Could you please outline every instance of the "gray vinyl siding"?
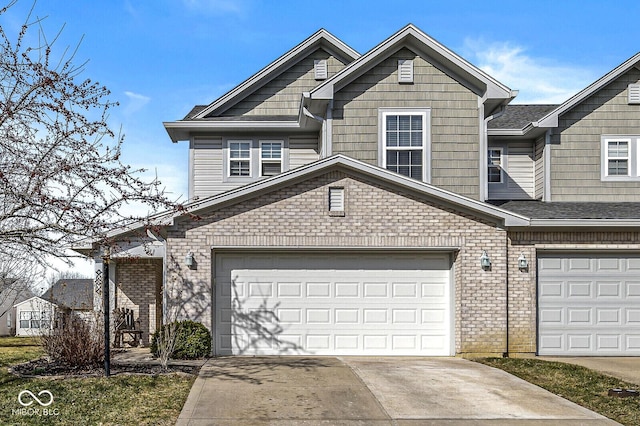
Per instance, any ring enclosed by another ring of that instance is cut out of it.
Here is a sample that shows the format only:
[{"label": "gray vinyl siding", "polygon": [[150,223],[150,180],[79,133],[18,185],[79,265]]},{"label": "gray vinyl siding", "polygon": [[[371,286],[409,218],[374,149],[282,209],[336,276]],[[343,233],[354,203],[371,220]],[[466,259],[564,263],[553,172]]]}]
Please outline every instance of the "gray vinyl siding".
[{"label": "gray vinyl siding", "polygon": [[500,200],[533,199],[534,195],[534,148],[532,140],[525,142],[490,143],[490,147],[500,147],[503,151],[503,183],[488,183],[489,195],[489,199]]},{"label": "gray vinyl siding", "polygon": [[544,192],[544,159],[545,139],[544,135],[535,140],[535,146],[534,156],[535,166],[535,190],[534,197],[537,199],[542,199]]},{"label": "gray vinyl siding", "polygon": [[640,182],[601,181],[601,135],[640,135],[640,105],[628,105],[627,84],[640,82],[640,70],[633,68],[626,73],[560,117],[558,131],[552,137],[551,162],[551,192],[553,201],[640,201]]},{"label": "gray vinyl siding", "polygon": [[[190,160],[190,186],[189,190],[190,198],[197,197],[201,198],[218,194],[241,186],[251,181],[239,182],[226,182],[223,175],[224,171],[223,139],[219,137],[195,138],[191,145]],[[296,168],[315,161],[319,159],[318,135],[295,135],[287,138],[281,137],[265,137],[243,136],[238,139],[258,140],[265,139],[288,139],[288,144],[283,155],[283,170]],[[261,179],[256,176],[254,180]],[[288,168],[286,163],[288,159]]]},{"label": "gray vinyl siding", "polygon": [[317,136],[297,137],[289,137],[289,169],[293,169],[318,160],[320,159],[319,150],[319,142]]},{"label": "gray vinyl siding", "polygon": [[339,60],[322,49],[319,49],[289,68],[276,78],[254,92],[224,112],[221,116],[256,115],[298,115],[302,93],[312,89],[322,82],[314,79],[314,59],[326,59],[328,68],[328,78],[344,68],[344,64]]},{"label": "gray vinyl siding", "polygon": [[222,138],[202,139],[197,138],[192,142],[191,159],[190,197],[204,197],[216,194],[229,189],[227,184],[223,183],[223,167]]},{"label": "gray vinyl siding", "polygon": [[[477,199],[479,198],[479,119],[478,96],[449,76],[408,49],[403,48],[337,92],[334,98],[332,144],[333,154],[341,153],[371,164],[379,165],[378,152],[378,108],[430,108],[431,124],[431,183],[442,188]],[[414,59],[414,84],[398,84],[397,79],[398,59]]]}]

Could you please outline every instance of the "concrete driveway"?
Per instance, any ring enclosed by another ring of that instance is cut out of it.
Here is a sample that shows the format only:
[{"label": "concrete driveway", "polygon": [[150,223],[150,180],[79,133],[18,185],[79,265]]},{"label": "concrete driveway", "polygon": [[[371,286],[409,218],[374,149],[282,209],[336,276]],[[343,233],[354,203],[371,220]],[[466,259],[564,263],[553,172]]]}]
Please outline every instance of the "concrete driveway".
[{"label": "concrete driveway", "polygon": [[555,424],[570,425],[599,425],[616,423],[497,369],[459,358],[349,357],[226,357],[212,359],[205,364],[196,380],[178,420],[177,425],[253,425],[257,424],[290,425],[296,424],[317,425],[525,425]]}]

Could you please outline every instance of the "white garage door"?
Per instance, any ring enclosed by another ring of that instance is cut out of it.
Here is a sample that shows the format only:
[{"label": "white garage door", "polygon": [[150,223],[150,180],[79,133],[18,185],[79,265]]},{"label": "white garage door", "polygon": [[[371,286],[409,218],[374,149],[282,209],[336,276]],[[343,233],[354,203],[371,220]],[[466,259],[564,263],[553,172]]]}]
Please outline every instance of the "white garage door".
[{"label": "white garage door", "polygon": [[636,356],[640,355],[640,256],[593,254],[547,254],[538,258],[538,329],[539,339],[538,350],[540,355],[549,355]]},{"label": "white garage door", "polygon": [[450,254],[385,254],[301,253],[236,253],[216,254],[215,291],[216,353],[221,355],[240,354],[394,355],[452,355]]}]

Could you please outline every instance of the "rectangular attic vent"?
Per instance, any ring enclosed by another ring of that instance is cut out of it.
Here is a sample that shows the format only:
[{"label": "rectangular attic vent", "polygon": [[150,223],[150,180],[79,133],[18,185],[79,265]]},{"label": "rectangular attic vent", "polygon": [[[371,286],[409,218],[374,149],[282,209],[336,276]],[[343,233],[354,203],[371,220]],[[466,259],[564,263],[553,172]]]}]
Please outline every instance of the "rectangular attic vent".
[{"label": "rectangular attic vent", "polygon": [[319,60],[314,60],[314,72],[315,80],[324,80],[328,78],[327,60],[326,59],[323,59]]},{"label": "rectangular attic vent", "polygon": [[413,64],[413,60],[400,59],[402,60],[398,60],[398,83],[413,83],[414,79]]},{"label": "rectangular attic vent", "polygon": [[628,103],[631,104],[640,104],[640,84],[629,84],[628,89]]},{"label": "rectangular attic vent", "polygon": [[345,211],[344,194],[344,187],[329,187],[329,196],[328,201],[330,214],[343,216]]}]

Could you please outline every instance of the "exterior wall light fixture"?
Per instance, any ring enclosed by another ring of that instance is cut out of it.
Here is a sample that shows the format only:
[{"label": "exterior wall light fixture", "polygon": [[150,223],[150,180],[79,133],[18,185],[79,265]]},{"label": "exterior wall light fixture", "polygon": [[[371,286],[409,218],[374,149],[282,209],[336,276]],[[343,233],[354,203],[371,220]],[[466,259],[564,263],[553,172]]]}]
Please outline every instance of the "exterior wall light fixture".
[{"label": "exterior wall light fixture", "polygon": [[483,250],[482,255],[480,259],[480,263],[483,270],[489,270],[491,267],[491,261],[486,251],[487,250]]},{"label": "exterior wall light fixture", "polygon": [[528,269],[529,265],[528,266],[528,261],[523,252],[522,252],[518,258],[518,267],[521,271],[525,271]]},{"label": "exterior wall light fixture", "polygon": [[193,252],[189,252],[185,257],[185,265],[190,268],[194,265],[194,256]]}]

